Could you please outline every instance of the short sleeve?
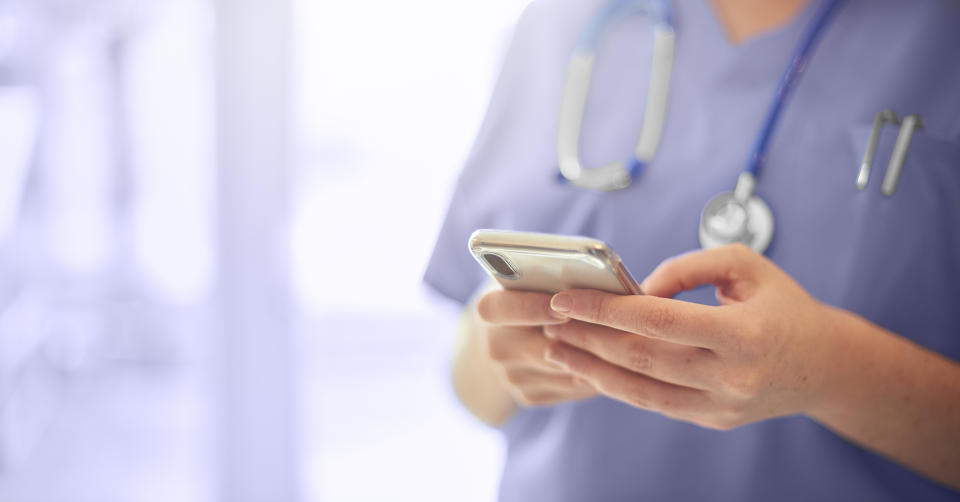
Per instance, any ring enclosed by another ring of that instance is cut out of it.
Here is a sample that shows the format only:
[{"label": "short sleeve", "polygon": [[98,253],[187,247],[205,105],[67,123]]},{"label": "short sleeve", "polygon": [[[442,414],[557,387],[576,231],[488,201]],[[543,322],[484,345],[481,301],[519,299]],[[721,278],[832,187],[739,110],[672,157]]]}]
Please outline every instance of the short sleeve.
[{"label": "short sleeve", "polygon": [[539,114],[531,109],[530,91],[538,86],[535,80],[555,72],[545,71],[552,63],[544,58],[543,9],[541,3],[535,2],[526,8],[518,21],[482,124],[465,165],[460,174],[443,223],[424,276],[424,282],[443,295],[463,303],[485,282],[485,274],[469,253],[467,244],[470,233],[479,228],[509,228],[515,226],[495,202],[504,198],[503,183],[509,183],[510,176],[506,171],[512,167],[534,164],[529,146],[554,145],[550,133],[543,137],[544,128],[532,126],[528,117]]}]

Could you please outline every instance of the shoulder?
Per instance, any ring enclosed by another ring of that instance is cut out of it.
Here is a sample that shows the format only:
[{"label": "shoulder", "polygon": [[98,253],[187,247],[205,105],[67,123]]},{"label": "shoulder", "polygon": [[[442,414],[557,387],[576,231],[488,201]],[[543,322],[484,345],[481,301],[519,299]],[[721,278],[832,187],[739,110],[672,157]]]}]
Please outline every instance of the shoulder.
[{"label": "shoulder", "polygon": [[561,21],[565,19],[581,20],[588,15],[608,2],[610,0],[533,0],[527,6],[524,11],[523,17],[527,17],[544,21]]},{"label": "shoulder", "polygon": [[574,40],[590,16],[608,0],[532,0],[524,10],[517,24],[516,32],[518,36],[532,36],[539,39],[545,39],[557,43],[565,39]]}]

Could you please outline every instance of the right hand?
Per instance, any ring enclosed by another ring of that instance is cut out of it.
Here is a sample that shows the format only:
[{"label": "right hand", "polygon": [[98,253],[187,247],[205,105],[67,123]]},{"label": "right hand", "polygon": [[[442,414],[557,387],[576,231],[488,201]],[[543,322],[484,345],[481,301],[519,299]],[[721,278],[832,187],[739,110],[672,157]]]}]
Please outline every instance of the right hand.
[{"label": "right hand", "polygon": [[594,396],[597,392],[592,386],[544,358],[547,348],[552,342],[544,336],[543,326],[571,322],[568,318],[553,311],[549,305],[552,295],[540,293],[500,290],[485,293],[476,304],[480,334],[488,356],[500,380],[502,387],[519,406],[542,406]]}]

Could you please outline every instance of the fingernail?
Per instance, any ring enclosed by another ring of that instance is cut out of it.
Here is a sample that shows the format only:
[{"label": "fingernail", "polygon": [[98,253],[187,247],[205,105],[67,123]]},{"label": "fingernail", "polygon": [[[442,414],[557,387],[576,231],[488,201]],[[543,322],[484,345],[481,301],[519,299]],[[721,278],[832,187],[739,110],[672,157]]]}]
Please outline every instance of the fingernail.
[{"label": "fingernail", "polygon": [[545,353],[545,359],[550,362],[564,369],[567,369],[567,365],[565,361],[561,357],[557,350],[553,347],[549,347]]},{"label": "fingernail", "polygon": [[570,311],[572,307],[572,299],[569,295],[565,294],[555,294],[551,300],[550,307],[555,311],[565,313]]},{"label": "fingernail", "polygon": [[556,340],[558,335],[558,330],[555,325],[548,325],[543,327],[543,333],[547,338],[552,340]]}]

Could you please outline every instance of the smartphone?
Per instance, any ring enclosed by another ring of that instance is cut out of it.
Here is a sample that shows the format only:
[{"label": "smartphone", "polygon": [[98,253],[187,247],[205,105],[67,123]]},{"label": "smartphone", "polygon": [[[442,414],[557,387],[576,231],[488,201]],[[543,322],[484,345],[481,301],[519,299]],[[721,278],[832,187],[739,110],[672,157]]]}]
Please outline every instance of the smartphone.
[{"label": "smartphone", "polygon": [[477,261],[505,289],[554,293],[568,289],[595,289],[622,295],[642,294],[640,286],[631,275],[617,254],[603,241],[587,237],[511,231],[481,229],[474,232],[469,239],[469,249]]}]

